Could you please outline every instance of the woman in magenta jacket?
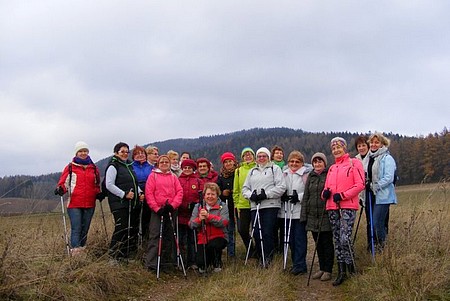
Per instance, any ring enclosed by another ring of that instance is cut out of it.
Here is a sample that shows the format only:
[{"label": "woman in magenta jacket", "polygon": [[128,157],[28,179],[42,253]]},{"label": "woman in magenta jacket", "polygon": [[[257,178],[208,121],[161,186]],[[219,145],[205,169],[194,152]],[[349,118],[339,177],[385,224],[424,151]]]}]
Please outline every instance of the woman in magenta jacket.
[{"label": "woman in magenta jacket", "polygon": [[145,264],[148,269],[156,270],[157,266],[158,245],[161,219],[164,216],[163,232],[162,251],[161,259],[162,267],[170,267],[176,261],[173,257],[174,253],[174,243],[173,230],[175,225],[170,223],[169,214],[174,215],[174,211],[180,206],[183,196],[183,190],[176,175],[171,172],[171,166],[169,156],[163,155],[158,158],[157,164],[158,168],[154,169],[147,179],[145,190],[145,196],[151,210],[151,215],[149,229],[149,241]]},{"label": "woman in magenta jacket", "polygon": [[335,251],[338,264],[338,275],[336,279],[333,283],[334,286],[340,285],[347,277],[346,273],[347,267],[351,274],[355,272],[354,256],[351,239],[353,227],[357,211],[359,208],[359,193],[364,189],[365,181],[364,170],[361,162],[357,159],[352,159],[347,152],[347,144],[344,138],[336,137],[331,140],[331,150],[336,162],[329,168],[322,196],[326,202],[326,208],[332,228],[335,245]]}]

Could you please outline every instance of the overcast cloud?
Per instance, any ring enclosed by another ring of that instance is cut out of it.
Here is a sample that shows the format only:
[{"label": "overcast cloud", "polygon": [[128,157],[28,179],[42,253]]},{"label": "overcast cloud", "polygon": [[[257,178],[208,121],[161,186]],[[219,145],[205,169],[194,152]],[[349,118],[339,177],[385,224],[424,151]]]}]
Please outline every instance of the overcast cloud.
[{"label": "overcast cloud", "polygon": [[414,136],[438,132],[449,126],[450,66],[450,1],[443,1],[153,1],[12,1],[0,0],[0,125],[3,144],[0,149],[0,176],[22,174],[37,175],[60,171],[72,159],[74,143],[82,139],[90,145],[91,157],[96,161],[110,155],[115,142],[126,141],[130,146],[176,138],[189,138],[226,133],[257,127],[286,127],[311,131],[337,131],[366,132],[376,130]]}]

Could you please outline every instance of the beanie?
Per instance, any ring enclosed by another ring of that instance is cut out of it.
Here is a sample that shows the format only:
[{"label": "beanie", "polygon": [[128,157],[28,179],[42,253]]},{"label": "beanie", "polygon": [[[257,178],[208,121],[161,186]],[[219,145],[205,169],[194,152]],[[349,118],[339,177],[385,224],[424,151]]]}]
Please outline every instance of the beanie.
[{"label": "beanie", "polygon": [[255,156],[255,153],[252,148],[248,147],[245,147],[241,152],[241,158],[243,158],[245,153],[248,152],[252,153],[253,156]]},{"label": "beanie", "polygon": [[271,154],[269,150],[265,147],[262,147],[258,149],[256,153],[257,156],[260,153],[265,153],[268,157],[270,161],[271,155]]},{"label": "beanie", "polygon": [[85,149],[89,150],[89,146],[83,141],[78,141],[75,145],[74,150],[75,152],[75,156],[80,150]]},{"label": "beanie", "polygon": [[332,146],[337,144],[340,145],[345,149],[347,149],[347,143],[344,138],[340,137],[336,137],[332,139],[330,143],[330,147],[334,147]]},{"label": "beanie", "polygon": [[187,166],[193,167],[191,168],[195,171],[197,169],[197,165],[195,161],[191,159],[187,159],[183,160],[181,164],[181,168],[183,168]]},{"label": "beanie", "polygon": [[236,159],[233,153],[229,152],[224,152],[226,153],[222,154],[221,159],[221,163],[223,164],[225,160],[229,160],[236,161]]},{"label": "beanie", "polygon": [[327,165],[327,159],[325,155],[326,154],[324,154],[320,152],[316,152],[312,157],[311,162],[312,163],[315,158],[319,158],[323,160],[325,164],[326,167]]}]

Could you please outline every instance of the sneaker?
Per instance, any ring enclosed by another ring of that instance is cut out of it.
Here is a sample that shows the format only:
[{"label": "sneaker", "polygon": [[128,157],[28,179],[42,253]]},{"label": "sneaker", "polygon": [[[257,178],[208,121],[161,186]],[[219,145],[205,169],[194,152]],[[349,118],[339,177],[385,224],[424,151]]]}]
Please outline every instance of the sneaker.
[{"label": "sneaker", "polygon": [[323,271],[319,271],[317,272],[312,275],[312,279],[318,279],[322,277],[325,272]]},{"label": "sneaker", "polygon": [[206,272],[206,270],[201,268],[198,269],[198,270],[200,274],[202,274]]},{"label": "sneaker", "polygon": [[220,267],[216,267],[216,269],[215,267],[213,271],[216,273],[223,271],[222,270],[222,268]]},{"label": "sneaker", "polygon": [[331,273],[327,272],[323,272],[323,274],[320,278],[321,281],[327,281],[331,280]]},{"label": "sneaker", "polygon": [[306,272],[308,271],[304,270],[293,268],[290,272],[291,274],[296,276],[298,275],[302,275],[308,273]]}]

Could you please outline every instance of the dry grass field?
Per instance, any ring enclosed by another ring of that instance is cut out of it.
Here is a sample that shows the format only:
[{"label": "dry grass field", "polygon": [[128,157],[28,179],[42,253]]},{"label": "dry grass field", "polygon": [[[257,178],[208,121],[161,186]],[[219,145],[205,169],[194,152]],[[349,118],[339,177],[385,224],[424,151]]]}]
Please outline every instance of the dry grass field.
[{"label": "dry grass field", "polygon": [[[398,187],[399,205],[391,207],[391,219],[388,244],[383,254],[376,255],[375,263],[366,251],[365,220],[363,215],[356,242],[356,259],[358,274],[339,287],[333,287],[331,283],[314,280],[307,286],[307,275],[292,276],[282,271],[282,261],[279,256],[267,270],[259,269],[254,261],[244,266],[244,250],[242,245],[238,245],[238,259],[232,261],[225,258],[225,267],[223,272],[202,277],[190,270],[186,280],[179,271],[162,275],[158,282],[154,274],[144,269],[139,261],[110,267],[106,254],[113,224],[106,202],[104,203],[108,234],[104,230],[100,210],[96,212],[90,232],[87,256],[71,258],[66,254],[60,208],[51,214],[0,217],[0,300],[243,300],[450,300],[450,220],[449,185],[445,183],[435,184]],[[310,265],[314,246],[310,239],[308,261]]]}]

